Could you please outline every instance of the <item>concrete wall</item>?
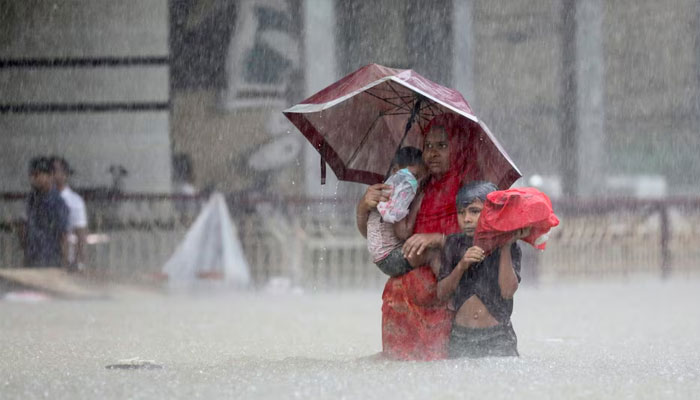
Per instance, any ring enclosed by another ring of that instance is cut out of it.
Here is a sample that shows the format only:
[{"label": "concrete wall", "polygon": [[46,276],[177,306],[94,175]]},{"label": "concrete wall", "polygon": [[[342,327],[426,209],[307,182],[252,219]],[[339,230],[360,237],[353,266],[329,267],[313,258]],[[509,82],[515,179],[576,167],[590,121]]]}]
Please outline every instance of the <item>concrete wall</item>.
[{"label": "concrete wall", "polygon": [[[489,126],[525,174],[558,175],[563,159],[560,146],[562,82],[562,1],[451,0],[426,10],[420,8],[421,1],[383,0],[373,7],[359,1],[335,2],[337,76],[370,62],[382,62],[402,67],[416,67],[428,77],[445,84],[469,87],[468,99],[475,111]],[[603,149],[594,159],[607,174],[662,174],[669,182],[669,193],[699,193],[695,178],[700,172],[695,156],[700,148],[700,135],[697,131],[700,59],[698,0],[684,0],[668,3],[645,0],[603,1],[602,32],[605,116]],[[170,188],[170,134],[168,112],[0,114],[0,190],[26,189],[26,162],[34,153],[64,153],[75,165],[77,186],[108,185],[110,178],[105,169],[112,163],[122,163],[132,172],[125,182],[127,190],[165,191]],[[6,0],[0,3],[0,58],[47,57],[168,56],[168,0],[109,0],[38,1]],[[217,184],[224,190],[242,190],[259,187],[261,181],[273,181],[286,190],[303,192],[298,183],[306,178],[303,162],[267,173],[251,171],[246,165],[247,156],[272,139],[266,129],[273,109],[221,111],[217,89],[206,88],[175,93],[172,135],[174,150],[192,153],[198,185]],[[30,69],[0,68],[0,103],[136,101],[159,102],[169,99],[167,66],[142,67]],[[462,53],[471,68],[467,83],[460,82],[451,52],[463,31],[449,28],[449,24],[459,24],[456,14],[464,15],[472,41]],[[440,44],[421,46],[425,25],[435,25],[442,20],[447,28],[428,34]],[[326,77],[312,84],[331,83]],[[355,40],[342,39],[355,34]]]},{"label": "concrete wall", "polygon": [[191,157],[194,165],[195,185],[200,188],[212,186],[225,192],[255,190],[261,190],[268,187],[287,193],[298,193],[297,186],[303,186],[302,168],[303,159],[289,167],[268,172],[254,170],[248,163],[249,156],[262,145],[268,143],[273,139],[266,129],[267,121],[273,117],[273,113],[281,114],[281,110],[261,107],[247,108],[232,111],[222,110],[216,91],[200,90],[196,91],[184,91],[173,95],[172,141],[174,151],[188,153]]},{"label": "concrete wall", "polygon": [[[598,163],[602,174],[589,179],[604,179],[605,175],[659,174],[669,183],[669,194],[700,193],[696,178],[700,173],[700,165],[696,162],[700,139],[697,127],[698,109],[699,32],[698,4],[697,0],[682,0],[670,3],[647,0],[606,1],[602,1],[602,75],[604,111],[604,130],[601,151],[592,155],[579,151],[583,163]],[[472,105],[476,112],[490,127],[525,174],[559,175],[562,166],[561,135],[562,92],[569,89],[562,86],[562,3],[545,0],[522,2],[474,0],[472,4],[474,43],[474,81],[476,95]],[[583,134],[578,146],[591,146]],[[578,85],[598,84],[582,79]]]},{"label": "concrete wall", "polygon": [[[26,174],[27,162],[33,156],[43,154],[63,154],[76,169],[73,185],[79,187],[109,186],[112,182],[107,170],[110,164],[121,164],[130,172],[123,182],[126,191],[169,192],[171,185],[171,154],[169,134],[169,113],[167,109],[154,111],[58,112],[0,113],[0,191],[19,191],[28,189]],[[98,0],[46,1],[7,0],[0,3],[0,59],[32,59],[123,57],[165,57],[169,56],[168,35],[168,0],[126,0],[120,1]],[[169,96],[169,69],[167,65],[140,66],[0,68],[0,104],[34,104],[167,103]]]},{"label": "concrete wall", "polygon": [[642,0],[640,1],[606,2],[606,13],[604,22],[606,67],[608,79],[606,94],[608,111],[606,118],[609,151],[608,164],[612,169],[627,172],[636,171],[666,176],[671,186],[669,191],[679,193],[699,193],[697,178],[700,173],[700,164],[696,161],[700,146],[700,134],[697,127],[698,65],[698,2],[694,0],[679,0],[670,3]]},{"label": "concrete wall", "polygon": [[559,22],[560,10],[558,2],[545,1],[512,2],[478,0],[473,2],[474,64],[474,84],[476,91],[476,101],[471,104],[476,114],[484,120],[525,175],[536,173],[543,174],[555,172],[560,162],[559,137],[559,115],[561,52],[559,33]]}]

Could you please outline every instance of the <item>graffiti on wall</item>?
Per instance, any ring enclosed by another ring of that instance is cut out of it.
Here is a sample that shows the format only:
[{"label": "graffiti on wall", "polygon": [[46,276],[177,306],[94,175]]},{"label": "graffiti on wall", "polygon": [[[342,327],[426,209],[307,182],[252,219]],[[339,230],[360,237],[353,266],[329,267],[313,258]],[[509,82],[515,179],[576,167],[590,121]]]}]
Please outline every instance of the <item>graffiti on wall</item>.
[{"label": "graffiti on wall", "polygon": [[227,78],[227,86],[223,94],[223,106],[228,109],[259,106],[280,108],[287,104],[290,94],[303,76],[301,61],[302,48],[300,20],[294,13],[299,11],[292,6],[297,2],[290,0],[241,0],[238,5],[234,32],[229,45],[226,62]]}]

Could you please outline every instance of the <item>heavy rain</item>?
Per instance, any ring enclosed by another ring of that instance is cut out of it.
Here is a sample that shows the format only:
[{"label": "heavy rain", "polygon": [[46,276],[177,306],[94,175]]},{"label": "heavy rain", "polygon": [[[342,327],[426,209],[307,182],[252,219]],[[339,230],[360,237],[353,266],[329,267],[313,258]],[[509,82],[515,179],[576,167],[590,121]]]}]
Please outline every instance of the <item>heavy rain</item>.
[{"label": "heavy rain", "polygon": [[700,1],[568,0],[518,2],[499,0],[0,0],[0,399],[118,399],[225,398],[270,399],[556,398],[619,399],[694,398],[700,389],[700,249],[700,162]]}]

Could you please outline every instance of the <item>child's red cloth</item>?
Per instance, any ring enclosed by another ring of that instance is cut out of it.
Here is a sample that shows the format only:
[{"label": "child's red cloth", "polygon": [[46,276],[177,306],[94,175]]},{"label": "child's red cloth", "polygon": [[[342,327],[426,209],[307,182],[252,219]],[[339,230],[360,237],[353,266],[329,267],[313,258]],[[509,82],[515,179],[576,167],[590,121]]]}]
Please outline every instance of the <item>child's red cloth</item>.
[{"label": "child's red cloth", "polygon": [[532,187],[524,187],[493,192],[489,194],[480,215],[474,237],[474,245],[482,248],[486,254],[507,243],[518,229],[530,227],[532,232],[523,240],[538,249],[543,250],[546,245],[546,240],[539,239],[553,227],[558,225],[559,221],[552,208],[551,202],[547,195]]}]

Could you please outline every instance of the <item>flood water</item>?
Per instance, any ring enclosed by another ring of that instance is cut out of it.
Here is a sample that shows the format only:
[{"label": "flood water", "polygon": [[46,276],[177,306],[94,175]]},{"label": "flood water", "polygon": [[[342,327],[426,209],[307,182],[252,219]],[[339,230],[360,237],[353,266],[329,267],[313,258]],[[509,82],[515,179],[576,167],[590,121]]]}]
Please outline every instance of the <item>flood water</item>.
[{"label": "flood water", "polygon": [[[380,292],[276,294],[258,292],[231,294],[213,293],[169,294],[130,291],[106,300],[78,301],[50,300],[33,303],[0,301],[0,398],[5,399],[65,399],[82,398],[135,399],[295,398],[306,399],[360,399],[557,398],[623,399],[694,398],[700,390],[700,280],[674,280],[667,282],[651,280],[640,283],[588,283],[522,287],[516,295],[513,323],[519,338],[520,358],[439,361],[424,363],[383,361],[368,357],[380,351]],[[153,360],[164,368],[153,370],[108,370],[105,366],[130,357]]]}]

